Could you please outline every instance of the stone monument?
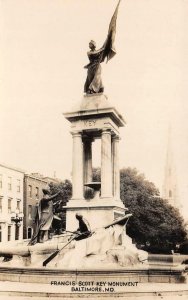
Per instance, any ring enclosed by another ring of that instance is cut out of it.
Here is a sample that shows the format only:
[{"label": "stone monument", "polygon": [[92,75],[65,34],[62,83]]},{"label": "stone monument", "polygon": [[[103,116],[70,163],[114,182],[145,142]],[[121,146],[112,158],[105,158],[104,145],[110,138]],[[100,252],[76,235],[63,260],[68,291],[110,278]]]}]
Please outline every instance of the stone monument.
[{"label": "stone monument", "polygon": [[[80,105],[71,112],[63,114],[71,123],[71,132],[73,140],[72,180],[73,188],[73,193],[72,198],[68,203],[66,207],[66,218],[67,230],[74,230],[77,224],[75,217],[76,212],[82,213],[90,223],[91,228],[102,227],[114,221],[117,217],[124,216],[126,208],[124,206],[120,198],[120,183],[119,160],[119,128],[125,126],[125,120],[119,113],[110,103],[106,96],[102,93],[98,94],[86,94],[83,98]],[[101,139],[101,192],[99,197],[95,197],[92,199],[84,199],[84,193],[85,185],[92,182],[92,144],[97,139]]]},{"label": "stone monument", "polygon": [[[88,51],[89,64],[84,67],[88,69],[84,90],[85,94],[80,104],[70,112],[64,114],[65,118],[71,122],[71,132],[73,139],[73,152],[72,173],[73,195],[66,208],[66,218],[67,230],[73,230],[76,226],[75,214],[78,212],[83,214],[89,222],[92,229],[93,228],[104,226],[112,222],[118,217],[122,217],[126,209],[120,199],[120,184],[119,161],[119,128],[125,126],[125,121],[114,106],[110,104],[107,96],[103,93],[104,89],[101,78],[101,68],[100,64],[106,59],[108,62],[116,53],[114,45],[116,26],[116,22],[120,1],[119,1],[111,20],[108,31],[107,37],[102,47],[96,51],[96,44],[92,39],[89,44],[90,51]],[[97,139],[101,139],[101,192],[99,198],[97,193],[94,198],[89,200],[84,199],[84,192],[85,186],[95,187],[92,183],[92,143]]]}]

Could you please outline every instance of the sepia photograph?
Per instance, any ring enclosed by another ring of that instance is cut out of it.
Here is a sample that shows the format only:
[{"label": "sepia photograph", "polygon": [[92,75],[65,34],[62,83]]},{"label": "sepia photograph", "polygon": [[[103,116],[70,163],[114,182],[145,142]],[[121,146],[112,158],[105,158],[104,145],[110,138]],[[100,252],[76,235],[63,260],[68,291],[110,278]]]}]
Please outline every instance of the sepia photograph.
[{"label": "sepia photograph", "polygon": [[0,299],[87,299],[103,299],[184,300],[188,297],[188,81],[188,1],[184,0],[0,0],[0,219]]}]

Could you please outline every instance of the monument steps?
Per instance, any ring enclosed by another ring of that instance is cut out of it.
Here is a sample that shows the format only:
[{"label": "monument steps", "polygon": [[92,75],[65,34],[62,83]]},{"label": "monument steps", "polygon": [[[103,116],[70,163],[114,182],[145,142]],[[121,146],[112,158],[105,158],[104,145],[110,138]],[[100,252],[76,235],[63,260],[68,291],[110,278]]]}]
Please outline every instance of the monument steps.
[{"label": "monument steps", "polygon": [[106,281],[115,282],[133,282],[144,283],[148,282],[163,283],[185,283],[187,275],[185,270],[185,266],[146,266],[133,266],[125,268],[116,268],[98,269],[100,268],[94,269],[72,269],[72,270],[56,268],[39,268],[29,267],[25,268],[13,267],[0,267],[0,281],[4,281],[24,283],[32,283],[49,284],[53,281],[85,281],[89,282],[91,279],[97,282],[102,282]]}]

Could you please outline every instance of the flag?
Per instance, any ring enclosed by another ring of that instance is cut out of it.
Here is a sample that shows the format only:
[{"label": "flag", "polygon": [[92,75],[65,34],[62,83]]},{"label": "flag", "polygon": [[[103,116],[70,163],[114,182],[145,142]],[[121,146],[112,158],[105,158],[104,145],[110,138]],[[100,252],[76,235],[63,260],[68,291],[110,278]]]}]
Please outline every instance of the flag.
[{"label": "flag", "polygon": [[119,5],[121,0],[119,0],[119,1],[116,8],[114,13],[112,17],[109,25],[108,34],[105,42],[103,46],[104,51],[102,56],[101,61],[102,63],[105,59],[106,57],[107,61],[108,62],[116,53],[115,46],[114,46],[116,30],[116,23],[118,11]]}]

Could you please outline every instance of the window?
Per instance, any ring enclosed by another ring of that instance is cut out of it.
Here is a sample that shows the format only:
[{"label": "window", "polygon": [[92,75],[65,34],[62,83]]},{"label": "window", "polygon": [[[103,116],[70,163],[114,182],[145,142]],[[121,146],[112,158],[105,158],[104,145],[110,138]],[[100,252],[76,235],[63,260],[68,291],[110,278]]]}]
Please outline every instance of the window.
[{"label": "window", "polygon": [[40,188],[36,187],[36,197],[38,200],[39,196],[39,189]]},{"label": "window", "polygon": [[32,195],[32,186],[30,185],[29,184],[28,189],[29,196],[31,199]]},{"label": "window", "polygon": [[170,199],[172,196],[172,192],[173,191],[169,190],[169,195]]},{"label": "window", "polygon": [[2,226],[0,224],[0,242],[2,242]]},{"label": "window", "polygon": [[21,183],[20,179],[17,179],[17,192],[20,192],[21,190],[21,188],[20,183]]},{"label": "window", "polygon": [[11,239],[11,226],[8,226],[8,241],[12,240]]},{"label": "window", "polygon": [[27,238],[30,239],[31,239],[32,235],[32,228],[28,227],[27,232]]},{"label": "window", "polygon": [[16,209],[19,210],[20,213],[20,208],[21,200],[18,199],[17,202]]},{"label": "window", "polygon": [[8,177],[8,189],[9,191],[12,190],[12,178],[10,177]]},{"label": "window", "polygon": [[12,203],[12,199],[9,198],[8,201],[8,213],[11,213]]},{"label": "window", "polygon": [[32,205],[28,205],[28,218],[31,219],[32,219]]},{"label": "window", "polygon": [[0,188],[2,188],[2,174],[0,174]]},{"label": "window", "polygon": [[2,211],[2,197],[0,197],[0,214]]}]

